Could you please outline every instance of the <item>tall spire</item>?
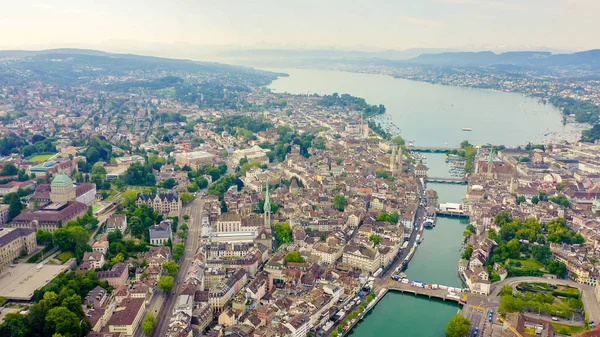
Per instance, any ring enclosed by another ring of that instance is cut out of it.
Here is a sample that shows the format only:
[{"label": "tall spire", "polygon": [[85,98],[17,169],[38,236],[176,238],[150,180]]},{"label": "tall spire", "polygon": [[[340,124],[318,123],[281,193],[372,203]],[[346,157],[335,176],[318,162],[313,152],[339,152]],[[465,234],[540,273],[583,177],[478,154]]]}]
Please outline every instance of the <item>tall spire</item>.
[{"label": "tall spire", "polygon": [[269,195],[268,179],[266,182],[266,191],[264,205],[263,209],[264,213],[264,223],[266,226],[270,226],[271,222],[271,207]]},{"label": "tall spire", "polygon": [[489,157],[487,163],[489,164],[493,164],[493,156],[494,152],[493,147],[490,151]]}]

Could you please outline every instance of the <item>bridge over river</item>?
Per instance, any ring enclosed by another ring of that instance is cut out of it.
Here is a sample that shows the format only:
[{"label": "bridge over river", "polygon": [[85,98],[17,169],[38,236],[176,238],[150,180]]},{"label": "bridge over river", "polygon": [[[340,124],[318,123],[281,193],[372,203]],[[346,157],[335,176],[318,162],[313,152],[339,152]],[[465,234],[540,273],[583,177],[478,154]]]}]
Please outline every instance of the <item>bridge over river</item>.
[{"label": "bridge over river", "polygon": [[421,152],[430,153],[445,153],[450,152],[453,150],[458,150],[460,149],[449,147],[425,147],[413,146],[408,148],[409,151]]},{"label": "bridge over river", "polygon": [[452,301],[464,305],[467,303],[468,295],[462,288],[458,288],[441,285],[434,285],[428,284],[418,281],[410,281],[406,279],[403,279],[404,282],[391,279],[386,282],[382,280],[381,286],[390,290],[422,296],[440,299],[444,301]]},{"label": "bridge over river", "polygon": [[468,182],[467,178],[462,178],[442,177],[427,177],[426,176],[425,181],[433,183],[438,183],[459,184],[467,184]]}]

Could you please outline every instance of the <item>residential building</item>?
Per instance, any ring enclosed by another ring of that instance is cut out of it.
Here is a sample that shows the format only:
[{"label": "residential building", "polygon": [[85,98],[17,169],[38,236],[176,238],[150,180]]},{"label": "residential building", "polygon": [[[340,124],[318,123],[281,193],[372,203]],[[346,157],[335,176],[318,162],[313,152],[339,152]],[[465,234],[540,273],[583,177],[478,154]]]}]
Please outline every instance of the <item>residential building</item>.
[{"label": "residential building", "polygon": [[113,333],[121,333],[125,336],[133,336],[140,324],[145,310],[145,299],[141,298],[126,298],[116,310],[108,322],[109,331]]},{"label": "residential building", "polygon": [[106,254],[108,250],[109,246],[109,242],[105,240],[101,240],[103,241],[96,241],[92,246],[92,251],[97,252],[99,252],[103,254]]},{"label": "residential building", "polygon": [[82,266],[84,264],[88,264],[91,270],[92,269],[96,269],[100,268],[104,265],[105,261],[104,255],[102,253],[98,252],[85,252],[83,256],[82,262]]},{"label": "residential building", "polygon": [[110,233],[117,229],[121,231],[121,233],[124,233],[127,227],[127,216],[124,214],[113,214],[107,219],[106,224],[106,233]]},{"label": "residential building", "polygon": [[170,240],[172,240],[172,228],[173,220],[169,219],[167,220],[162,220],[159,224],[151,226],[149,229],[150,244],[157,245],[162,245],[166,244]]},{"label": "residential building", "polygon": [[291,332],[290,337],[305,337],[310,328],[310,318],[305,315],[299,315],[294,317],[288,322],[284,324]]},{"label": "residential building", "polygon": [[120,262],[115,264],[110,271],[100,271],[95,274],[99,280],[106,281],[115,288],[125,285],[128,277],[128,266],[124,263]]}]

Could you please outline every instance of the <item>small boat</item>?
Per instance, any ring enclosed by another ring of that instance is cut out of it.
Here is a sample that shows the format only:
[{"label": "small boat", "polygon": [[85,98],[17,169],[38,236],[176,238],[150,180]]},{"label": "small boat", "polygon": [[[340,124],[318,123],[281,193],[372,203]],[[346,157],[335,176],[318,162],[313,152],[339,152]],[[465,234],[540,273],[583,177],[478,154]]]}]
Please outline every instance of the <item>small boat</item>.
[{"label": "small boat", "polygon": [[470,128],[464,127],[466,128],[462,128],[462,131],[472,131],[472,128]]}]

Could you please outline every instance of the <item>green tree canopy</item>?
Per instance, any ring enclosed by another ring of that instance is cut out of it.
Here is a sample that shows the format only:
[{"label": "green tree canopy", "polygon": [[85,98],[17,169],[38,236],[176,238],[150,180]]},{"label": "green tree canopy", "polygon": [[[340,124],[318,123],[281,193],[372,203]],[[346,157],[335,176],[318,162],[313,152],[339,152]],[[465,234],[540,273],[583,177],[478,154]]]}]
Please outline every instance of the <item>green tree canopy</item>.
[{"label": "green tree canopy", "polygon": [[151,313],[148,313],[144,318],[142,324],[142,330],[145,335],[150,336],[151,336],[154,331],[157,321],[156,317]]},{"label": "green tree canopy", "polygon": [[298,263],[304,263],[305,261],[305,260],[298,251],[294,251],[287,254],[286,254],[285,258],[285,262],[287,263],[291,262]]},{"label": "green tree canopy", "polygon": [[172,260],[165,262],[162,266],[165,271],[167,271],[168,274],[172,276],[176,275],[179,270],[180,267]]},{"label": "green tree canopy", "polygon": [[462,337],[467,336],[471,323],[468,319],[460,314],[455,314],[449,322],[446,327],[446,337]]},{"label": "green tree canopy", "polygon": [[171,292],[174,286],[174,278],[171,276],[161,276],[161,277],[158,282],[158,288],[162,290],[167,293]]},{"label": "green tree canopy", "polygon": [[339,211],[344,211],[345,207],[347,204],[347,202],[345,197],[343,194],[339,194],[334,197],[333,202],[334,207]]}]

